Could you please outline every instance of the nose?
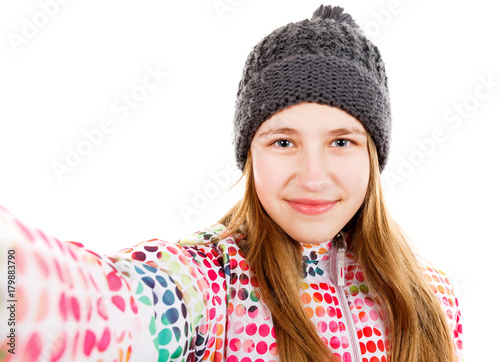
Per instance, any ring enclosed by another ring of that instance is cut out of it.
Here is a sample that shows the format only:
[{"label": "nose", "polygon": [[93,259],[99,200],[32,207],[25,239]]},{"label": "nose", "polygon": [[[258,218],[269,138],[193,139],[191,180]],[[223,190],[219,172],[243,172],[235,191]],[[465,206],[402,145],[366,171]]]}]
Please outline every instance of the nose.
[{"label": "nose", "polygon": [[298,164],[296,177],[296,181],[299,187],[311,192],[318,192],[325,188],[331,181],[327,160],[326,152],[319,149],[313,149],[304,149],[298,159]]}]

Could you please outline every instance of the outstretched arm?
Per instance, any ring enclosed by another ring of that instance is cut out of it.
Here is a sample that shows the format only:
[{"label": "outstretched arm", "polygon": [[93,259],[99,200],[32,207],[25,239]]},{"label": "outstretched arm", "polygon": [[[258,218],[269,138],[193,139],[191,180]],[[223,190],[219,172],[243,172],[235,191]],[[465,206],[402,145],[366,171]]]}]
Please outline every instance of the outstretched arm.
[{"label": "outstretched arm", "polygon": [[[148,241],[108,256],[87,249],[79,243],[61,241],[23,223],[0,206],[0,279],[2,307],[0,311],[1,340],[0,361],[51,361],[74,360],[132,361],[175,360],[194,360],[196,355],[209,353],[215,323],[214,316],[223,314],[225,292],[222,288],[215,293],[206,281],[206,268],[200,268],[198,255],[193,248],[186,248],[159,240]],[[153,254],[156,262],[151,262]],[[8,280],[8,275],[16,276]]]}]

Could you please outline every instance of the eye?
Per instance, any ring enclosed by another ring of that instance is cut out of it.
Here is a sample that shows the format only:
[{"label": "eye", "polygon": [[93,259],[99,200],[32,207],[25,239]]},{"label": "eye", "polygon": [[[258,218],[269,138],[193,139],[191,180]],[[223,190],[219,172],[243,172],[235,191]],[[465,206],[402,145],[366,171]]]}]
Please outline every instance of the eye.
[{"label": "eye", "polygon": [[[353,145],[351,145],[353,142],[349,140],[345,139],[338,139],[334,141],[334,143],[339,142],[340,142],[341,146],[338,148],[349,148]],[[345,144],[348,143],[348,144],[346,147]],[[344,146],[341,145],[343,144]]]},{"label": "eye", "polygon": [[[270,143],[270,146],[273,146],[277,148],[291,148],[290,145],[293,145],[293,142],[289,139],[276,139]],[[356,143],[352,141],[347,139],[337,139],[333,141],[332,142],[332,143],[336,143],[338,146],[333,148],[349,148]]]},{"label": "eye", "polygon": [[290,148],[286,145],[293,144],[290,139],[277,139],[272,142],[271,145],[278,145],[275,147],[280,148]]}]

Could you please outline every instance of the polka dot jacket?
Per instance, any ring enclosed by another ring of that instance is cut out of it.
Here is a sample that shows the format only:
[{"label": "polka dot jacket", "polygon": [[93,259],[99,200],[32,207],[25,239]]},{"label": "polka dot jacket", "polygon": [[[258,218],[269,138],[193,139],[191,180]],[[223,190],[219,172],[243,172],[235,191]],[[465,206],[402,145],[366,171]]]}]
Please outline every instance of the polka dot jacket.
[{"label": "polka dot jacket", "polygon": [[[0,361],[200,361],[263,362],[279,360],[272,318],[257,289],[258,284],[238,246],[243,235],[236,234],[216,243],[205,244],[225,229],[222,224],[214,224],[174,243],[152,239],[108,255],[89,250],[79,243],[61,241],[24,224],[0,206],[1,267],[3,277],[15,268],[16,278],[10,289],[4,285],[6,278],[2,278],[0,319],[1,333]],[[304,265],[301,283],[301,299],[307,314],[316,327],[319,335],[334,353],[335,361],[357,361],[364,362],[387,361],[388,349],[386,315],[383,308],[374,302],[362,270],[357,268],[352,255],[343,248],[344,243],[335,240],[316,245],[302,244]],[[462,360],[462,326],[458,302],[448,279],[442,271],[422,259],[422,271],[447,317],[455,348],[456,361]],[[13,310],[15,314],[14,339],[7,323]],[[349,242],[350,234],[344,234],[343,242]]]}]

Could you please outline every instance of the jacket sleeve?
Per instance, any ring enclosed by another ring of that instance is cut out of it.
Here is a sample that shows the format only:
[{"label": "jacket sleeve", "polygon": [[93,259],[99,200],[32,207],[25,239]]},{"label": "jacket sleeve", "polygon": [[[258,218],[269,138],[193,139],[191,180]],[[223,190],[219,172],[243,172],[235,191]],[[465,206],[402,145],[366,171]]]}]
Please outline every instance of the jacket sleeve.
[{"label": "jacket sleeve", "polygon": [[[49,361],[88,360],[98,361],[197,361],[199,356],[208,356],[216,360],[222,349],[216,338],[222,334],[221,325],[225,326],[225,289],[216,257],[208,257],[194,246],[186,247],[160,240],[150,240],[109,255],[102,255],[75,242],[63,242],[23,223],[0,206],[0,295],[2,307],[0,311],[0,361]],[[211,274],[217,274],[213,281],[209,282]]]},{"label": "jacket sleeve", "polygon": [[448,323],[454,346],[455,356],[455,361],[463,361],[462,327],[461,317],[461,313],[458,300],[453,286],[447,276],[442,270],[438,269],[431,263],[427,261],[425,264],[425,271],[424,275],[436,297],[439,301],[442,308],[447,317]]}]

